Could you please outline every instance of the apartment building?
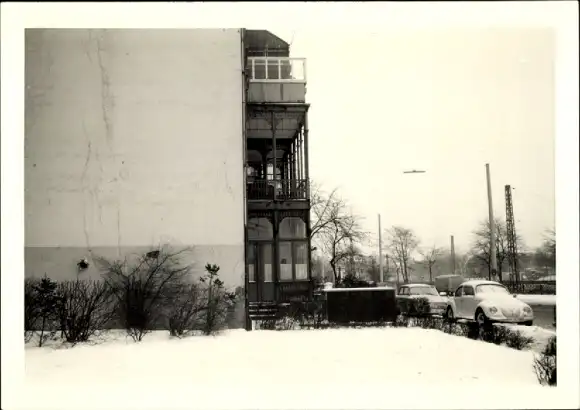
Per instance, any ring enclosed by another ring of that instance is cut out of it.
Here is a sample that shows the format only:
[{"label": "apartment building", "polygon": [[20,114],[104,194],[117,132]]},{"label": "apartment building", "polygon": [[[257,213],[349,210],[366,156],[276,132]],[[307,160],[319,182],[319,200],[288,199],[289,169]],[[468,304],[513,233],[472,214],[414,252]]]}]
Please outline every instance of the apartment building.
[{"label": "apartment building", "polygon": [[[25,270],[27,276],[49,276],[57,280],[101,277],[94,261],[95,257],[120,258],[142,253],[160,244],[192,249],[185,256],[199,274],[206,263],[217,263],[226,286],[245,289],[247,317],[251,306],[265,304],[277,305],[288,300],[307,299],[311,296],[308,145],[305,59],[290,57],[288,44],[268,31],[233,29],[27,29],[25,36],[26,97],[25,108]],[[79,271],[78,262],[85,259],[89,267]]]}]

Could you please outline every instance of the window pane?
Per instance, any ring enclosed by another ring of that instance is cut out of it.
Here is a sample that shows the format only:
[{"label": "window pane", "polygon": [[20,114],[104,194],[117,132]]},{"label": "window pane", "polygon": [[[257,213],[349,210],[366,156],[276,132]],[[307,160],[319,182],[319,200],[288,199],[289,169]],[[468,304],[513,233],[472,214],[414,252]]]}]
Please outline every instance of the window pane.
[{"label": "window pane", "polygon": [[304,280],[308,279],[308,252],[306,243],[295,243],[296,271],[296,280]]},{"label": "window pane", "polygon": [[292,273],[292,244],[288,242],[284,243],[279,243],[279,256],[280,276],[280,280],[293,280]]},{"label": "window pane", "polygon": [[251,218],[248,222],[248,239],[273,239],[273,227],[270,221],[266,218]]},{"label": "window pane", "polygon": [[296,217],[285,217],[281,222],[279,228],[279,235],[281,238],[292,239],[306,239],[306,225],[304,221],[300,218]]},{"label": "window pane", "polygon": [[273,282],[272,269],[272,244],[260,244],[261,254],[260,253],[263,269],[263,282]]},{"label": "window pane", "polygon": [[251,282],[255,282],[255,249],[254,245],[250,245],[248,248],[247,259],[248,269],[249,281]]},{"label": "window pane", "polygon": [[269,59],[267,64],[268,66],[268,79],[273,80],[278,80],[280,79],[279,68],[279,61],[274,59]]},{"label": "window pane", "polygon": [[266,61],[263,59],[259,59],[254,60],[254,79],[259,80],[267,79],[266,78]]}]

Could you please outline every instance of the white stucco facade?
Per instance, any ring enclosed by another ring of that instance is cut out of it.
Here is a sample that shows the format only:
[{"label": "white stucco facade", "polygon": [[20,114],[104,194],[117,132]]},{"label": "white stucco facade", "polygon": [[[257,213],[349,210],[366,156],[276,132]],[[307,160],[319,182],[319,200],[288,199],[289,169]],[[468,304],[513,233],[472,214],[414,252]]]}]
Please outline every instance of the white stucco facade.
[{"label": "white stucco facade", "polygon": [[[192,259],[200,268],[207,262],[220,264],[222,276],[228,286],[243,286],[244,264],[243,86],[241,34],[237,29],[145,30],[32,29],[26,32],[25,193],[25,214],[26,274],[30,276],[48,275],[57,279],[75,278],[78,258],[97,254],[110,257],[123,257],[125,253],[162,244],[193,248]],[[85,275],[98,275],[92,266]]]}]

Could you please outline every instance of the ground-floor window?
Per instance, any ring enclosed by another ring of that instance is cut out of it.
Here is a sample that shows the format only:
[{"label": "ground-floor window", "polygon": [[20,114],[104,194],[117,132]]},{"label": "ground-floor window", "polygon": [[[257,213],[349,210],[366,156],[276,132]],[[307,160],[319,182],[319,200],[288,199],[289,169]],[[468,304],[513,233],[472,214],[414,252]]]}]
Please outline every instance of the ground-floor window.
[{"label": "ground-floor window", "polygon": [[280,271],[280,281],[304,280],[308,280],[308,246],[306,241],[285,241],[279,243],[279,251],[278,251]]},{"label": "ground-floor window", "polygon": [[248,246],[247,253],[248,278],[249,282],[255,282],[259,279],[264,282],[273,282],[273,245],[270,243],[253,243]]}]

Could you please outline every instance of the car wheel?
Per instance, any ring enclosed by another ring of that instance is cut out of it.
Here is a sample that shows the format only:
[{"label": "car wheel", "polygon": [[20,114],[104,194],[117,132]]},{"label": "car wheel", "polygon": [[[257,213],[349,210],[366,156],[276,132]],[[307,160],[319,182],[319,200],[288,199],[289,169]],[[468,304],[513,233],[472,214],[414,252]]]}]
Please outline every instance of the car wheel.
[{"label": "car wheel", "polygon": [[476,310],[475,319],[478,335],[480,340],[485,340],[486,338],[486,332],[489,328],[489,321],[487,317],[484,312],[480,309]]},{"label": "car wheel", "polygon": [[484,312],[480,309],[478,309],[475,316],[475,320],[479,327],[484,327],[488,325],[489,323],[489,321],[487,317]]},{"label": "car wheel", "polygon": [[523,323],[525,324],[523,325],[527,326],[531,326],[533,325],[533,321],[527,321]]},{"label": "car wheel", "polygon": [[445,317],[448,321],[453,322],[455,321],[455,319],[453,311],[451,307],[448,307],[446,313],[445,312]]}]

